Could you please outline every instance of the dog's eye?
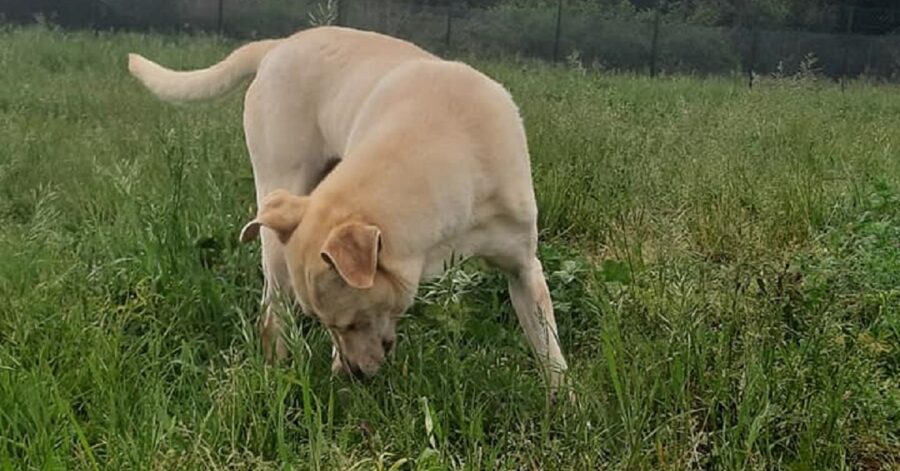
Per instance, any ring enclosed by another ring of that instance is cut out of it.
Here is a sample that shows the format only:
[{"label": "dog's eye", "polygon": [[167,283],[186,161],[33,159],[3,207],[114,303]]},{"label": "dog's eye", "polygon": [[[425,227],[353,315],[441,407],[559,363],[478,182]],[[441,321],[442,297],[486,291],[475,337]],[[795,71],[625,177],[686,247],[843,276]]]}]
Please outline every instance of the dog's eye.
[{"label": "dog's eye", "polygon": [[334,329],[339,332],[342,333],[348,333],[353,331],[357,329],[358,328],[358,324],[354,322],[343,326],[335,326]]}]

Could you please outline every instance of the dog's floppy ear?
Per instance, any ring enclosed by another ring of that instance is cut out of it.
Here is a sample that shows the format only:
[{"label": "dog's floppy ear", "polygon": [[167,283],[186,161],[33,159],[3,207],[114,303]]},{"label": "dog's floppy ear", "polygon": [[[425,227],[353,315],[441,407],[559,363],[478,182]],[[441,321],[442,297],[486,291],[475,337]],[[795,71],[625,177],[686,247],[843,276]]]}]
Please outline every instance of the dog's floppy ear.
[{"label": "dog's floppy ear", "polygon": [[282,243],[286,243],[304,215],[308,202],[308,198],[297,196],[285,190],[275,190],[264,197],[262,204],[258,210],[257,217],[245,225],[240,234],[240,242],[246,242],[256,239],[259,234],[260,226],[264,226],[275,231]]},{"label": "dog's floppy ear", "polygon": [[381,234],[380,230],[375,226],[361,223],[348,223],[340,226],[332,230],[321,250],[321,255],[325,261],[332,265],[346,282],[354,288],[363,289],[372,288],[376,274]]}]

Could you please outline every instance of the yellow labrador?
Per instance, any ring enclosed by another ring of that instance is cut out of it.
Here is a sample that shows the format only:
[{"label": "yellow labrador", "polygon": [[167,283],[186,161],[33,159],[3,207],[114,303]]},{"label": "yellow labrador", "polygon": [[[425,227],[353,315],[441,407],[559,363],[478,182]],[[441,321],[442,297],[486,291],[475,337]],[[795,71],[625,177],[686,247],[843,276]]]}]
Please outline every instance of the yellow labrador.
[{"label": "yellow labrador", "polygon": [[[526,138],[517,108],[504,87],[465,64],[442,60],[410,43],[379,34],[338,27],[324,27],[303,31],[287,38],[250,43],[238,49],[221,62],[204,70],[175,72],[134,54],[129,55],[129,71],[160,98],[171,101],[201,100],[220,95],[255,73],[245,97],[244,127],[255,178],[258,215],[240,232],[242,242],[261,236],[265,278],[260,333],[268,360],[284,355],[278,320],[280,290],[292,294],[304,312],[314,314],[331,332],[335,345],[333,370],[367,377],[377,372],[394,343],[397,320],[411,305],[420,281],[439,274],[451,256],[479,256],[507,273],[510,297],[521,326],[549,377],[551,392],[560,386],[567,365],[559,347],[552,303],[537,254],[536,208]],[[343,158],[324,180],[333,154]]]}]

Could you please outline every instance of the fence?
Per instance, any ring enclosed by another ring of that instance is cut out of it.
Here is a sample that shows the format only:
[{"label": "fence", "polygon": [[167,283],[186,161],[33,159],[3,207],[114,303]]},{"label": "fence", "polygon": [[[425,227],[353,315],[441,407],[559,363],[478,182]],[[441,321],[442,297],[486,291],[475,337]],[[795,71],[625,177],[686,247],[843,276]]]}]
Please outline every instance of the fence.
[{"label": "fence", "polygon": [[[566,1],[504,4],[490,8],[436,7],[400,0],[223,0],[87,0],[93,7],[72,12],[64,9],[79,1],[63,0],[0,0],[0,11],[9,19],[20,17],[22,5],[58,4],[57,10],[40,9],[63,26],[84,27],[204,31],[216,31],[234,37],[246,38],[282,36],[303,28],[330,12],[336,24],[377,31],[408,39],[431,50],[447,54],[512,55],[578,63],[589,68],[656,74],[745,74],[751,84],[755,74],[792,74],[813,71],[837,79],[862,76],[900,82],[900,34],[870,35],[770,28],[751,19],[732,26],[716,27],[673,21],[659,11],[646,11],[624,15],[591,3]],[[850,7],[846,30],[850,32],[855,10]],[[872,14],[858,16],[880,17]]]}]

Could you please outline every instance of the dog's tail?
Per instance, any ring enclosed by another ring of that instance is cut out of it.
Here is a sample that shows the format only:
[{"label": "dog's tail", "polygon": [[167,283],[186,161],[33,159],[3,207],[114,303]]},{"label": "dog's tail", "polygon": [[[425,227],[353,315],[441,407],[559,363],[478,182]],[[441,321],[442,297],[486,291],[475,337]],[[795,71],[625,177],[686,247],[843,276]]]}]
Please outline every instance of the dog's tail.
[{"label": "dog's tail", "polygon": [[221,62],[205,69],[190,71],[173,71],[157,64],[137,54],[132,53],[128,55],[128,70],[160,99],[172,102],[183,102],[203,100],[213,98],[223,94],[234,87],[244,79],[255,73],[263,57],[281,40],[263,40],[247,44],[237,49]]}]

